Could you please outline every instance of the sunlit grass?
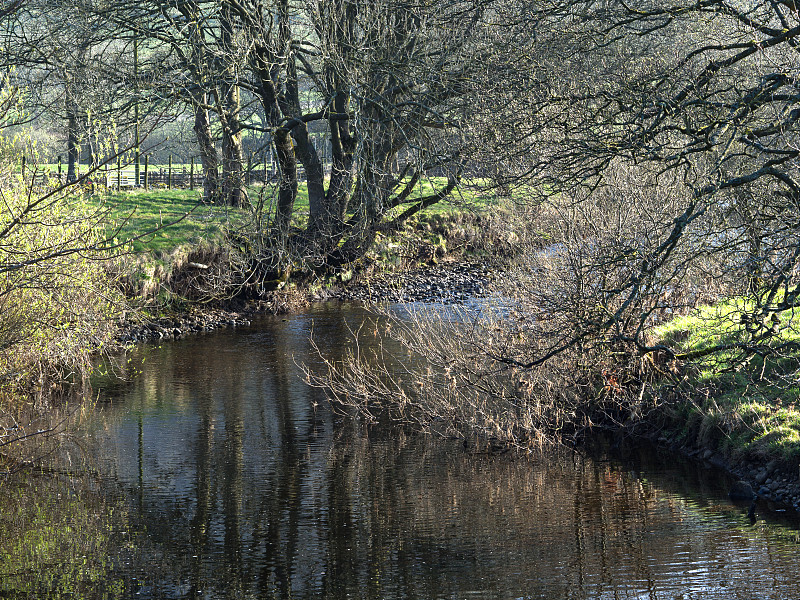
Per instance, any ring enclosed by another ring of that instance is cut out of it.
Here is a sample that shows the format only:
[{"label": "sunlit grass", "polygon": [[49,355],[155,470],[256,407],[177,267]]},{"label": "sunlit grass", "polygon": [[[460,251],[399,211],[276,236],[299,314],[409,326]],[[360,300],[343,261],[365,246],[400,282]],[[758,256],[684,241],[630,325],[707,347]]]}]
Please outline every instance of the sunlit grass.
[{"label": "sunlit grass", "polygon": [[695,386],[705,391],[705,398],[692,397],[695,408],[702,413],[706,432],[710,422],[720,436],[717,441],[720,447],[733,455],[769,456],[787,460],[800,459],[800,383],[799,379],[800,355],[795,344],[800,344],[800,330],[793,309],[776,314],[779,321],[768,320],[767,326],[776,326],[777,334],[763,337],[758,343],[775,348],[781,344],[788,349],[765,357],[756,355],[745,361],[742,352],[734,347],[716,352],[706,352],[714,348],[744,343],[751,339],[742,322],[742,314],[753,314],[753,302],[740,298],[733,298],[711,306],[702,306],[686,316],[678,317],[654,329],[653,334],[656,339],[673,347],[684,357],[698,356],[688,366]]},{"label": "sunlit grass", "polygon": [[117,237],[119,241],[129,241],[129,250],[136,253],[148,252],[158,257],[168,254],[179,247],[219,239],[225,225],[234,220],[242,218],[242,211],[222,206],[203,205],[200,192],[184,190],[149,190],[118,193],[94,198],[95,202],[109,210],[110,222],[106,225],[110,232],[119,229]]},{"label": "sunlit grass", "polygon": [[[94,196],[92,201],[110,210],[109,232],[119,228],[118,240],[130,240],[129,250],[136,253],[150,253],[157,257],[164,256],[182,246],[220,240],[225,227],[243,223],[250,212],[248,208],[233,208],[222,205],[203,204],[201,191],[197,190],[155,188],[148,190],[126,190]],[[486,211],[509,202],[507,198],[481,192],[478,186],[468,182],[453,193],[451,197],[425,209],[420,215],[429,217],[436,215],[451,215],[466,210]],[[447,184],[446,178],[430,178],[419,181],[408,200],[417,200],[434,194]],[[294,211],[300,221],[307,216],[309,205],[307,185],[303,181],[299,186]],[[260,185],[247,188],[250,204],[255,204],[262,194],[268,203],[275,199],[277,190],[273,184],[264,188]]]}]

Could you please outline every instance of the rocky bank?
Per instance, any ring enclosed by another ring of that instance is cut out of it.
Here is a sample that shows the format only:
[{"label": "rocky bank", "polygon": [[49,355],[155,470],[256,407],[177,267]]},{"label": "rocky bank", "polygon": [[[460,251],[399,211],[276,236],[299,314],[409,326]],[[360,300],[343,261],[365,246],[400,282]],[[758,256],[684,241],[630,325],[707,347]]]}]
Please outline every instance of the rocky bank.
[{"label": "rocky bank", "polygon": [[360,278],[333,288],[326,288],[313,293],[296,292],[292,293],[278,292],[268,299],[247,303],[232,303],[234,307],[194,308],[189,313],[180,313],[146,322],[128,319],[123,322],[117,341],[123,345],[168,339],[177,339],[185,335],[207,332],[222,328],[249,326],[253,315],[266,313],[275,314],[285,313],[308,303],[322,301],[353,301],[374,304],[386,302],[432,302],[458,304],[487,294],[489,285],[497,272],[484,263],[474,262],[461,262],[425,266],[398,273],[385,273],[374,276]]},{"label": "rocky bank", "polygon": [[488,286],[493,279],[497,271],[484,263],[466,262],[421,267],[397,274],[383,274],[361,281],[354,282],[330,293],[325,297],[321,296],[317,299],[334,299],[350,301],[359,301],[369,304],[388,302],[432,302],[452,304],[461,304],[474,298],[486,295]]}]

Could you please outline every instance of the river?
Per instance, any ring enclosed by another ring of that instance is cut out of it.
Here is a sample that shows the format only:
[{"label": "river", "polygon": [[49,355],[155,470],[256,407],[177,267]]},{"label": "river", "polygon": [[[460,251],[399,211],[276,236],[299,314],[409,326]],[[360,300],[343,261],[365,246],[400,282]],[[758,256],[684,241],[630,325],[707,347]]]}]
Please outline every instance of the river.
[{"label": "river", "polygon": [[323,353],[333,357],[347,347],[350,334],[366,317],[362,308],[322,304],[302,314],[258,320],[251,326],[137,348],[113,376],[98,381],[98,402],[60,456],[62,475],[28,476],[0,485],[0,532],[5,550],[0,552],[0,598],[365,598],[441,599],[590,598],[705,599],[800,598],[798,525],[778,515],[760,515],[754,525],[746,518],[747,508],[727,500],[728,476],[701,465],[685,463],[655,449],[635,451],[599,446],[588,453],[551,449],[539,453],[491,455],[459,442],[385,427],[366,427],[331,412],[321,392],[304,385],[298,364],[317,361],[308,338],[312,332]]}]

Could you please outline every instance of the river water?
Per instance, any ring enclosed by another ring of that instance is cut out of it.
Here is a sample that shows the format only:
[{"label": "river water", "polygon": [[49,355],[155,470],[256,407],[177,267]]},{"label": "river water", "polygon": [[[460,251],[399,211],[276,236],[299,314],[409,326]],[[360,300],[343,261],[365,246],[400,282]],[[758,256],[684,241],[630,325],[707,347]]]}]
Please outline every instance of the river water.
[{"label": "river water", "polygon": [[747,508],[725,498],[730,481],[723,474],[652,451],[625,452],[601,447],[581,455],[562,449],[527,455],[482,453],[459,442],[382,427],[367,428],[330,412],[322,393],[303,384],[298,364],[318,361],[308,340],[312,331],[324,354],[337,357],[366,315],[361,308],[322,305],[302,314],[261,320],[250,327],[138,348],[118,370],[126,381],[100,380],[98,404],[70,446],[68,462],[86,465],[88,475],[67,474],[26,478],[0,486],[0,530],[6,551],[0,551],[0,598],[383,598],[432,599],[513,598],[800,599],[798,530],[795,523],[775,515],[760,516],[754,525],[746,517]]}]

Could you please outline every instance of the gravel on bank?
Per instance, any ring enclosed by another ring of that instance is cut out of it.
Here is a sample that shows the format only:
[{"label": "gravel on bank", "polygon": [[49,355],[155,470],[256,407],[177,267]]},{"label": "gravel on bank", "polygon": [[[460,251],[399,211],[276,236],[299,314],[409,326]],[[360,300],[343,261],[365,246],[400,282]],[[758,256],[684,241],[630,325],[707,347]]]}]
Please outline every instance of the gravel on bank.
[{"label": "gravel on bank", "polygon": [[160,318],[143,324],[131,321],[123,322],[123,332],[118,336],[117,341],[123,344],[133,344],[141,342],[160,340],[178,339],[188,334],[202,333],[224,328],[251,325],[248,316],[252,313],[216,309],[200,313],[183,316],[167,317]]},{"label": "gravel on bank", "polygon": [[[334,300],[375,304],[387,302],[432,302],[452,304],[460,304],[487,294],[489,285],[497,273],[497,269],[480,262],[459,262],[425,266],[398,273],[384,273],[354,281],[333,289],[324,289],[318,292],[306,294],[297,293],[293,296],[304,296],[304,303]],[[248,326],[254,314],[278,314],[296,308],[296,303],[281,301],[279,295],[271,299],[243,304],[235,309],[225,308],[196,309],[189,313],[159,318],[148,322],[135,321],[130,319],[123,322],[117,342],[124,345],[169,339],[178,339],[189,334],[202,333],[224,328]]]},{"label": "gravel on bank", "polygon": [[325,298],[349,301],[361,301],[367,304],[390,302],[430,302],[454,304],[462,304],[474,298],[484,296],[488,293],[488,286],[497,274],[497,269],[478,262],[449,263],[420,267],[401,273],[383,274],[345,286],[328,294]]}]

